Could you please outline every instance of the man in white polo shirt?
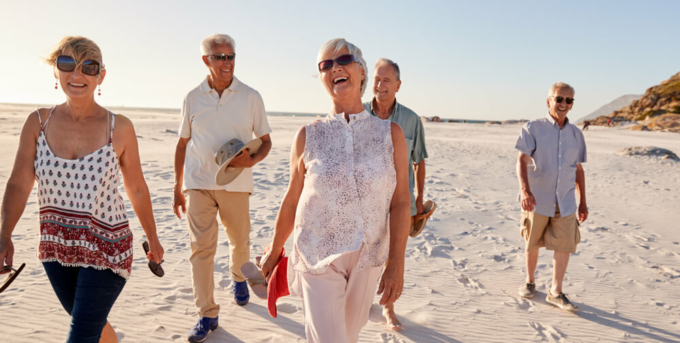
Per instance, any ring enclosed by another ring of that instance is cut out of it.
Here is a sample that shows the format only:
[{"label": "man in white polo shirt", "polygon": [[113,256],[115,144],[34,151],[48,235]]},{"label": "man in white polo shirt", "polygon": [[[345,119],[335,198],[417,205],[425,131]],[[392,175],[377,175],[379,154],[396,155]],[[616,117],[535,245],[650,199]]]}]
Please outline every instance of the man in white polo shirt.
[{"label": "man in white polo shirt", "polygon": [[[193,293],[201,318],[189,335],[189,342],[203,342],[209,333],[217,328],[219,307],[214,300],[214,257],[217,245],[218,231],[217,214],[226,230],[230,249],[230,269],[233,280],[233,292],[236,303],[242,306],[248,303],[249,295],[246,281],[240,271],[241,265],[249,260],[250,240],[249,196],[253,191],[253,176],[251,168],[266,157],[271,149],[270,128],[268,124],[262,98],[258,92],[241,82],[233,75],[235,64],[234,40],[227,35],[215,34],[204,39],[201,44],[202,58],[210,73],[200,85],[188,93],[183,105],[174,165],[175,175],[173,210],[181,220],[181,213],[187,214],[190,232],[192,253],[190,259],[192,267]],[[254,155],[242,154],[232,160],[230,167],[246,167],[239,176],[227,185],[222,186],[216,185],[215,176],[220,166],[215,161],[215,152],[228,141],[235,138],[246,144],[255,137],[262,139],[262,145]]]}]

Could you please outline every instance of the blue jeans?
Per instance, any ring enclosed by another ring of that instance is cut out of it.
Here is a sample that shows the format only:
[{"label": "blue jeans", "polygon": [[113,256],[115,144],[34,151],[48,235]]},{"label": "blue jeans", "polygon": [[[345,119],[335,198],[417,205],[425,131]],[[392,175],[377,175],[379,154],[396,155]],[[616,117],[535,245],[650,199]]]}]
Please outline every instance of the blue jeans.
[{"label": "blue jeans", "polygon": [[64,308],[71,316],[70,326],[66,343],[98,343],[103,329],[106,324],[108,315],[117,298],[125,285],[126,280],[109,269],[101,270],[85,267],[66,267],[57,262],[45,262],[43,265],[50,282],[59,300]]}]

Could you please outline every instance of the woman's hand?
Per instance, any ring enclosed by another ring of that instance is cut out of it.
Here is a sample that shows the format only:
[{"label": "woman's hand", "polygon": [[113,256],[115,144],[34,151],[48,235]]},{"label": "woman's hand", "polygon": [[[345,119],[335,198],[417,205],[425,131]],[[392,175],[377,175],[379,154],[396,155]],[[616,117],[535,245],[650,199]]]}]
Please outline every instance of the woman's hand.
[{"label": "woman's hand", "polygon": [[150,259],[159,264],[163,261],[164,251],[164,250],[157,237],[152,239],[148,239],[149,247],[149,252],[147,256]]},{"label": "woman's hand", "polygon": [[275,249],[271,248],[262,258],[260,262],[262,273],[265,276],[267,283],[271,277],[271,273],[278,263],[281,256],[282,248]]},{"label": "woman's hand", "polygon": [[[10,237],[6,238],[0,238],[0,269],[5,266],[13,266],[13,259],[14,249],[13,244]],[[11,270],[8,269],[0,272],[0,274],[9,273]]]},{"label": "woman's hand", "polygon": [[404,273],[404,259],[402,258],[398,261],[392,261],[388,260],[387,262],[381,278],[377,294],[383,294],[378,304],[383,305],[396,302],[401,295],[403,289]]}]

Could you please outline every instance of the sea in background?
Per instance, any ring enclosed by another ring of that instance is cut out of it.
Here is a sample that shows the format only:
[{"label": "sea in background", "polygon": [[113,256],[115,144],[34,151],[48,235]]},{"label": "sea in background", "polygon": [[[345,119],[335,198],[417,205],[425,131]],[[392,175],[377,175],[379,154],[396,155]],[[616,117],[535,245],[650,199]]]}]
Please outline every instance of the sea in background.
[{"label": "sea in background", "polygon": [[[177,115],[181,112],[181,108],[162,108],[140,107],[114,106],[109,106],[108,109],[116,113],[120,114],[145,112],[159,114]],[[468,123],[477,124],[494,123],[501,124],[501,122],[496,122],[484,120],[459,119],[435,117],[423,117],[426,121],[458,123]],[[293,112],[285,112],[270,111],[266,112],[268,116],[281,117],[315,117],[320,118],[324,117],[327,113],[315,113]],[[3,105],[12,105],[31,106],[37,108],[49,108],[55,105],[53,104],[30,104],[8,103],[0,103]]]}]

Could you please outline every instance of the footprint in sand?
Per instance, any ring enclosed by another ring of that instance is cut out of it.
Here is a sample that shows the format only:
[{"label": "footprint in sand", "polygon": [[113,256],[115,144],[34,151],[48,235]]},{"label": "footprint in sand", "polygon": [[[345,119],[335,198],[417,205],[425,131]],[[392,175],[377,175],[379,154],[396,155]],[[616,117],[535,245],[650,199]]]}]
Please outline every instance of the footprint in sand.
[{"label": "footprint in sand", "polygon": [[504,305],[520,310],[532,312],[535,307],[534,303],[523,298],[516,298],[511,296],[511,301],[507,302],[503,302]]},{"label": "footprint in sand", "polygon": [[400,338],[394,334],[392,333],[382,333],[378,336],[380,337],[380,342],[389,343],[405,343],[406,341]]},{"label": "footprint in sand", "polygon": [[528,326],[534,330],[537,336],[544,340],[548,340],[552,342],[560,342],[567,337],[566,335],[553,326],[543,324],[535,322],[528,322]]},{"label": "footprint in sand", "polygon": [[460,284],[468,288],[475,290],[483,290],[484,288],[483,286],[478,280],[460,273],[460,275],[454,279]]},{"label": "footprint in sand", "polygon": [[652,266],[651,269],[662,275],[672,279],[679,278],[680,276],[680,272],[670,267],[662,266]]},{"label": "footprint in sand", "polygon": [[467,268],[468,260],[466,259],[454,260],[452,259],[451,261],[453,265],[454,268],[460,270],[466,270]]}]

